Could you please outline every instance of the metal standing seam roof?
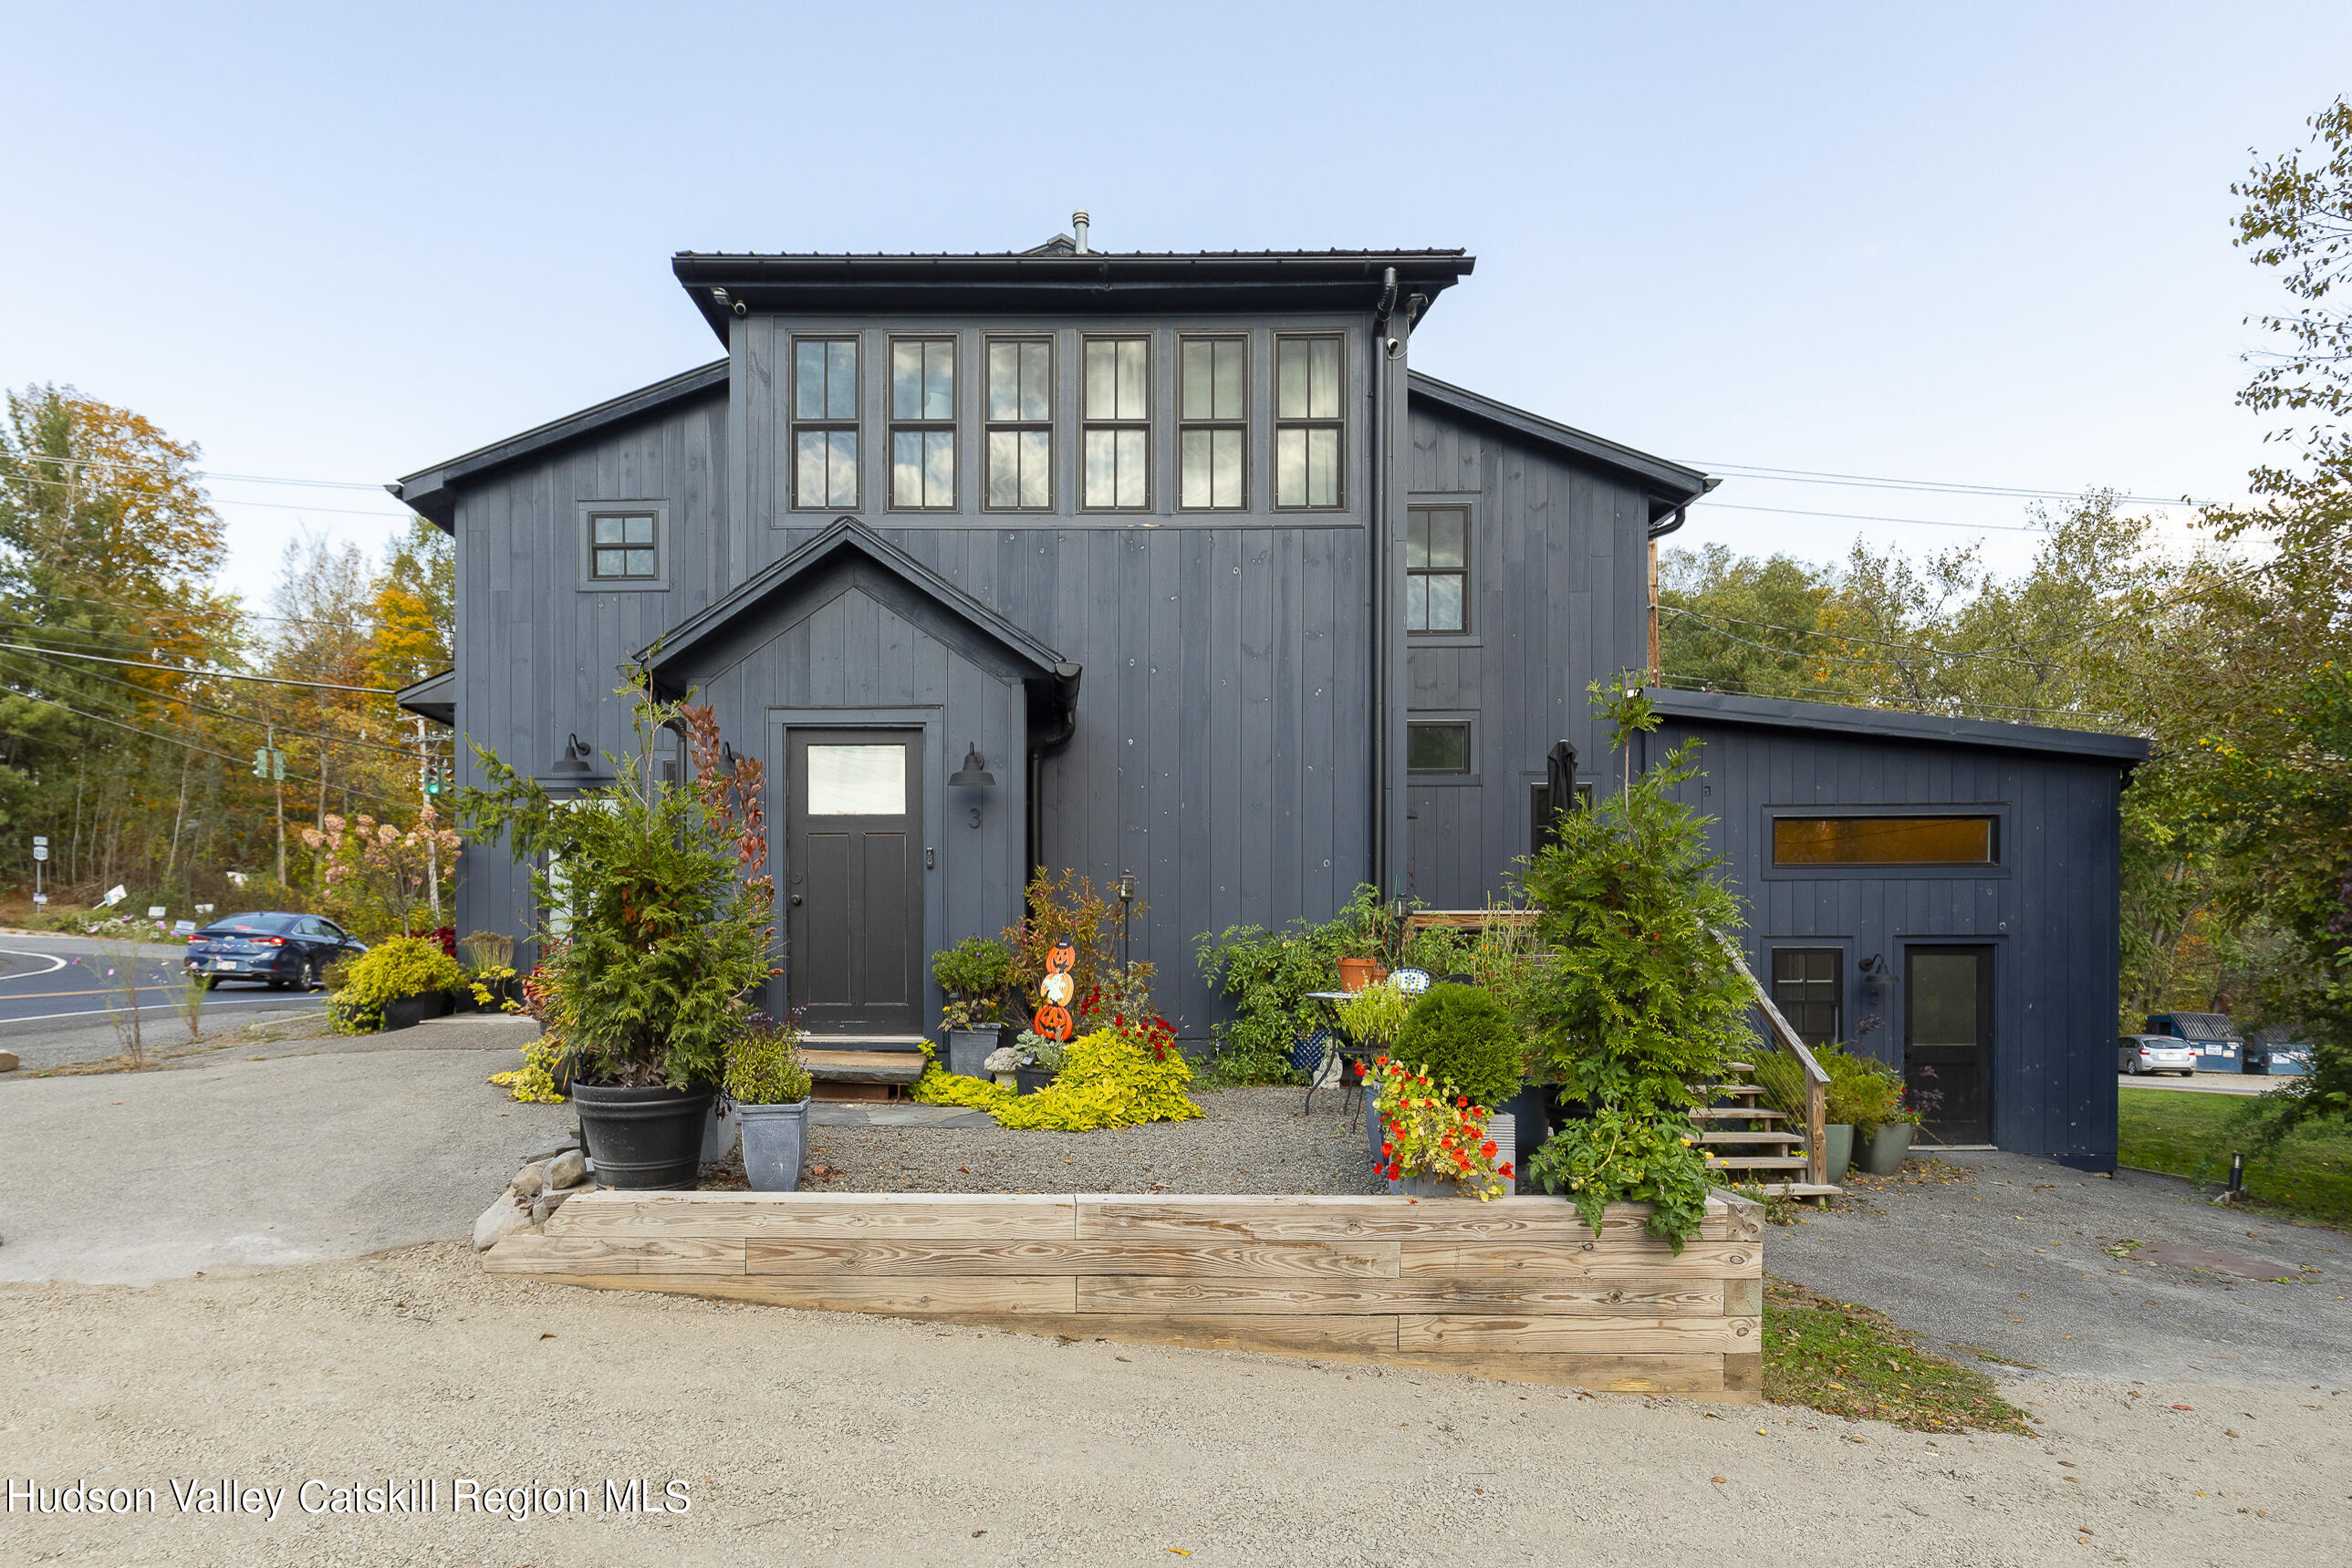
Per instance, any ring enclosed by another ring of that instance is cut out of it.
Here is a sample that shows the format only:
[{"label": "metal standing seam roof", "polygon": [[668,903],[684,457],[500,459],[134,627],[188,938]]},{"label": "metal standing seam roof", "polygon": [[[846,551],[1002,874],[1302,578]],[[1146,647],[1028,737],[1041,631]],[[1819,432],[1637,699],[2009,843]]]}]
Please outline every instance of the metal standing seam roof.
[{"label": "metal standing seam roof", "polygon": [[2063,755],[2128,767],[2147,759],[2150,742],[2140,737],[1934,716],[1857,706],[1653,687],[1649,695],[1654,710],[1670,718],[1845,734],[1886,739],[1937,742]]}]

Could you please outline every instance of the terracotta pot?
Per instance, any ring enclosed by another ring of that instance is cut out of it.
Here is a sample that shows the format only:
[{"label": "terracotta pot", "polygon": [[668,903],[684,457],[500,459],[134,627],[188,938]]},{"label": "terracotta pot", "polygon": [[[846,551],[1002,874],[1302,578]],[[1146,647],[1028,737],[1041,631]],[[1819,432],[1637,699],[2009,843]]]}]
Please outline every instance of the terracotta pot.
[{"label": "terracotta pot", "polygon": [[1388,971],[1376,960],[1358,957],[1343,957],[1338,960],[1337,967],[1342,989],[1349,992],[1360,991],[1384,979]]}]

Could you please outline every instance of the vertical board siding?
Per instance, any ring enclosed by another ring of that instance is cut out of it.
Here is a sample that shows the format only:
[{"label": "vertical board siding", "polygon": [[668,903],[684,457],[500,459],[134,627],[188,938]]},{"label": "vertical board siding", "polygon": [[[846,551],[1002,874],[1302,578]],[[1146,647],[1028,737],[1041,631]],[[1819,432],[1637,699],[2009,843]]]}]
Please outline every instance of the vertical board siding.
[{"label": "vertical board siding", "polygon": [[[1748,956],[1760,976],[1771,945],[1811,938],[1846,951],[1844,1013],[1850,1027],[1874,1014],[1883,1026],[1851,1045],[1856,1051],[1899,1064],[1904,1037],[1902,957],[1906,942],[1936,938],[1973,939],[1993,947],[1992,1138],[2004,1150],[2111,1157],[2116,1149],[2114,1047],[2119,970],[2119,770],[2112,759],[1998,750],[1973,745],[1796,732],[1782,727],[1669,716],[1649,746],[1652,759],[1686,740],[1703,741],[1703,776],[1684,786],[1682,800],[1709,820],[1710,841],[1727,861],[1725,873],[1748,904]],[[1983,805],[2006,807],[2002,876],[1927,876],[1870,873],[1823,878],[1770,877],[1763,823],[1768,806]],[[1871,998],[1854,969],[1861,958],[1882,954],[1898,977]]]}]

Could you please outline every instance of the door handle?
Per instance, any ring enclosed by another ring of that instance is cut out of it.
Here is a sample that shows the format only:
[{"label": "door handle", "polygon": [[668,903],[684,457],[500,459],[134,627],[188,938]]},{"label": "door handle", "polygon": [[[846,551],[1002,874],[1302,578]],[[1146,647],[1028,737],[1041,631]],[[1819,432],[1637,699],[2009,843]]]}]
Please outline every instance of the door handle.
[{"label": "door handle", "polygon": [[803,901],[802,894],[794,893],[790,895],[790,904],[796,906],[803,904]]}]

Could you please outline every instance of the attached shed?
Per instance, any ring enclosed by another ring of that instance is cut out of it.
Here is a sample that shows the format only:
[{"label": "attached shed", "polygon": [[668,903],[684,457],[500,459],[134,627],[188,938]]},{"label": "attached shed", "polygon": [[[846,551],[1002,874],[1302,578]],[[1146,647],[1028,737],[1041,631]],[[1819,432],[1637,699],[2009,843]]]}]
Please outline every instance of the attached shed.
[{"label": "attached shed", "polygon": [[1897,1065],[1927,1110],[1922,1144],[2003,1147],[2094,1169],[2112,1169],[2117,1146],[2115,1049],[2119,959],[2120,792],[2147,744],[2134,737],[1717,694],[1654,692],[1664,724],[1643,742],[1647,763],[1687,741],[1702,742],[1701,775],[1684,788],[1686,802],[1713,820],[1712,835],[1749,908],[1749,962],[1801,1034]]}]

